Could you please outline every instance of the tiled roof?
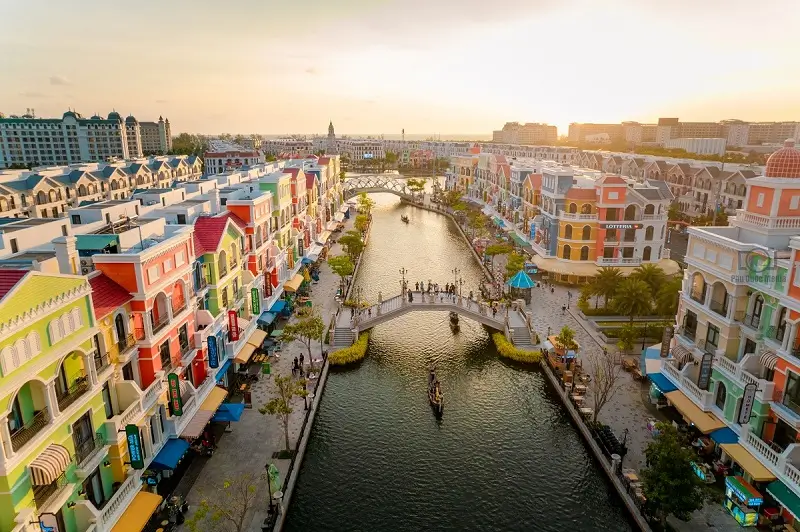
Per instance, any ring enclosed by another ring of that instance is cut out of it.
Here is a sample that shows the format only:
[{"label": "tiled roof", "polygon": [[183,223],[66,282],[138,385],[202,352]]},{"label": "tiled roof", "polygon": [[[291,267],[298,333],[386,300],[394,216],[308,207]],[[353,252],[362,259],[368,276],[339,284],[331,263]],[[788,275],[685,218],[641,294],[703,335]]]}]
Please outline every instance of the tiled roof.
[{"label": "tiled roof", "polygon": [[318,158],[318,164],[322,165],[326,165],[330,163],[330,161],[331,157],[325,156]]},{"label": "tiled roof", "polygon": [[91,295],[94,308],[95,318],[99,319],[110,314],[129,301],[134,297],[124,288],[115,282],[104,274],[100,274],[90,278],[89,283],[92,289]]},{"label": "tiled roof", "polygon": [[29,271],[27,270],[22,270],[0,269],[0,299],[6,296]]},{"label": "tiled roof", "polygon": [[626,184],[625,180],[621,177],[616,175],[606,175],[601,178],[597,183],[606,184],[619,184],[624,185]]},{"label": "tiled roof", "polygon": [[236,225],[243,229],[247,226],[247,223],[235,213],[229,211],[223,215],[230,219],[236,224]]},{"label": "tiled roof", "polygon": [[572,187],[565,193],[565,198],[570,199],[591,200],[595,200],[597,196],[595,188],[586,188]]},{"label": "tiled roof", "polygon": [[765,175],[766,177],[783,178],[800,178],[800,150],[796,150],[794,140],[790,139],[784,143],[784,147],[771,154],[767,161]]},{"label": "tiled roof", "polygon": [[306,188],[309,189],[313,188],[316,175],[312,173],[306,173]]},{"label": "tiled roof", "polygon": [[216,216],[212,217],[201,217],[196,220],[194,226],[194,234],[195,256],[198,257],[206,253],[215,252],[218,248],[229,219],[229,216]]}]

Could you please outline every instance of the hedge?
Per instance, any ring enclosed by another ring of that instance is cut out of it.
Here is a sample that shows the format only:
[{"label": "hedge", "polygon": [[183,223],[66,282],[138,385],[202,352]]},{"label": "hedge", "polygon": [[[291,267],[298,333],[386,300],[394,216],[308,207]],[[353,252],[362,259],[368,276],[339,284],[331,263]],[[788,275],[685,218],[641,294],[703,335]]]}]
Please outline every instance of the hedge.
[{"label": "hedge", "polygon": [[523,363],[538,363],[541,361],[542,355],[540,350],[525,350],[517,348],[510,342],[506,338],[504,334],[498,332],[492,333],[492,338],[498,351],[501,356]]},{"label": "hedge", "polygon": [[[615,328],[602,328],[598,330],[608,338],[619,338],[625,327],[617,327]],[[653,326],[647,327],[646,334],[647,338],[652,339],[658,339],[663,337],[664,327],[658,327]],[[645,334],[644,328],[640,327],[634,327],[634,338],[641,338],[644,332]]]},{"label": "hedge", "polygon": [[347,365],[362,360],[366,353],[368,344],[369,334],[368,332],[362,332],[354,344],[348,347],[335,351],[328,356],[328,360],[331,365]]}]

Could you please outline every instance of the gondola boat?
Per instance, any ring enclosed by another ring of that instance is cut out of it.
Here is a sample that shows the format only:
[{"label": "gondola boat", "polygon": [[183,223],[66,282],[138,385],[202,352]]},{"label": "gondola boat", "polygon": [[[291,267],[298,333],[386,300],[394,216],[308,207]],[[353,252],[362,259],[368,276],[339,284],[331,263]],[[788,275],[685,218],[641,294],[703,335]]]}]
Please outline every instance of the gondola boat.
[{"label": "gondola boat", "polygon": [[406,215],[401,215],[401,221],[407,224],[409,223],[409,217]]},{"label": "gondola boat", "polygon": [[455,333],[460,330],[459,321],[459,316],[457,312],[451,311],[449,314],[449,323],[451,330]]},{"label": "gondola boat", "polygon": [[440,416],[443,412],[443,394],[441,390],[441,386],[436,376],[435,369],[431,368],[429,376],[428,387],[428,393],[429,401],[436,415]]}]

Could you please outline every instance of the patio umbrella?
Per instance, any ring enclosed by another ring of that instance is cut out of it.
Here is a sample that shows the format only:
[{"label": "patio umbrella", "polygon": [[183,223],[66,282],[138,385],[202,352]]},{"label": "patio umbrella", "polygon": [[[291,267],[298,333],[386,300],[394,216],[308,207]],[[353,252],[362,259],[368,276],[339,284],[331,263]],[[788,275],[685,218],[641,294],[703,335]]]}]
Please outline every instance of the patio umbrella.
[{"label": "patio umbrella", "polygon": [[281,330],[283,329],[277,329],[273,331],[270,336],[276,338],[281,336],[283,331]]},{"label": "patio umbrella", "polygon": [[518,289],[528,289],[534,287],[534,282],[527,274],[524,270],[520,270],[515,276],[510,279],[507,283],[510,287]]}]

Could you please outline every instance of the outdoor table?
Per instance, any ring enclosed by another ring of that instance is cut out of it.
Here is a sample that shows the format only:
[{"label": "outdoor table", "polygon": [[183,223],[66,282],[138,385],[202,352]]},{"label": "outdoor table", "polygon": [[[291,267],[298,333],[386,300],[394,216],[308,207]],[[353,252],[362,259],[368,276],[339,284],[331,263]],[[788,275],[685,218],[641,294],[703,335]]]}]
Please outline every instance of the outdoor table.
[{"label": "outdoor table", "polygon": [[573,394],[572,397],[573,401],[578,405],[582,404],[584,400],[584,396],[576,394]]},{"label": "outdoor table", "polygon": [[584,385],[579,384],[575,386],[575,391],[578,393],[585,393],[587,389],[588,388]]},{"label": "outdoor table", "polygon": [[564,387],[567,392],[569,392],[572,388],[572,383],[568,382],[564,384]]},{"label": "outdoor table", "polygon": [[592,416],[594,412],[592,408],[584,407],[583,407],[579,409],[580,414],[581,414],[586,417]]}]

